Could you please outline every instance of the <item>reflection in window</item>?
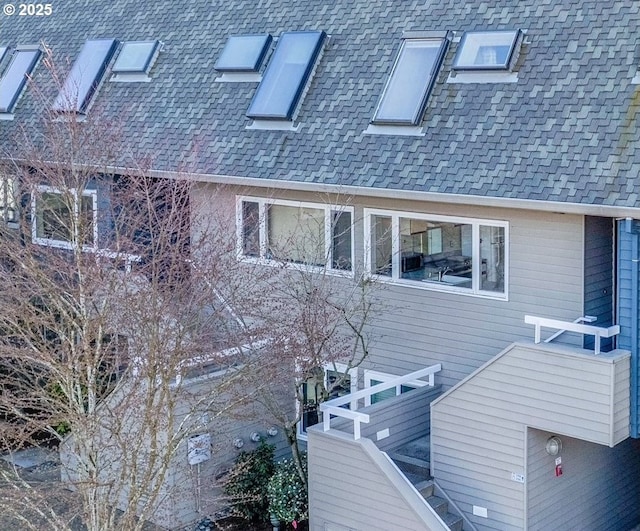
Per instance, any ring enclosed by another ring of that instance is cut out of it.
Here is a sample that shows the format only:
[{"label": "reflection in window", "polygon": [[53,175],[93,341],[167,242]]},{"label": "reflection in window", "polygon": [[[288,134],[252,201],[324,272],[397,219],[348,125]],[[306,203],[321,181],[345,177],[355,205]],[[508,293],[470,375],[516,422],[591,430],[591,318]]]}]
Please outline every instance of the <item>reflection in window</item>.
[{"label": "reflection in window", "polygon": [[268,34],[252,35],[230,36],[214,68],[219,71],[240,72],[258,72],[264,59],[272,39],[271,35]]},{"label": "reflection in window", "polygon": [[[302,384],[303,406],[301,423],[299,425],[299,434],[305,435],[308,427],[322,422],[322,413],[319,408],[320,404],[326,401],[346,395],[352,392],[352,385],[355,385],[355,377],[352,383],[352,375],[345,371],[335,370],[331,364],[331,368],[317,368],[306,381]],[[350,404],[346,404],[344,407],[348,409]]]},{"label": "reflection in window", "polygon": [[78,242],[85,248],[94,248],[96,244],[97,223],[96,198],[96,191],[87,191],[80,193],[73,189],[63,192],[42,185],[32,199],[32,235],[35,243],[57,247],[70,248]]},{"label": "reflection in window", "polygon": [[439,216],[372,213],[369,217],[369,270],[373,274],[426,287],[469,291],[475,293],[505,294],[506,253],[505,249],[507,224],[503,222],[489,222],[482,220],[455,219]]},{"label": "reflection in window", "polygon": [[334,208],[322,205],[304,204],[288,201],[269,201],[265,199],[247,199],[239,202],[238,215],[239,219],[238,234],[240,255],[246,257],[257,257],[275,261],[323,267],[337,271],[352,271],[353,235],[352,213],[350,209]]},{"label": "reflection in window", "polygon": [[15,179],[8,177],[4,177],[0,176],[0,214],[5,222],[17,222],[17,207],[16,198]]},{"label": "reflection in window", "polygon": [[100,40],[90,40],[85,43],[70,71],[52,107],[55,112],[85,113],[96,90],[117,47],[117,41],[112,39],[102,39]]},{"label": "reflection in window", "polygon": [[41,54],[40,50],[34,49],[22,49],[15,52],[9,65],[6,69],[3,76],[0,80],[0,113],[11,113],[26,84],[28,76],[32,73]]},{"label": "reflection in window", "polygon": [[251,118],[262,119],[279,119],[290,120],[317,59],[326,35],[322,32],[287,32],[282,34],[260,84],[251,103],[247,116]]},{"label": "reflection in window", "polygon": [[521,32],[517,30],[512,31],[474,32],[465,32],[460,44],[454,63],[454,69],[461,70],[508,70],[520,39]]},{"label": "reflection in window", "polygon": [[374,116],[373,123],[381,123],[415,125],[420,122],[426,102],[438,72],[447,43],[446,39],[404,39],[400,51]]}]

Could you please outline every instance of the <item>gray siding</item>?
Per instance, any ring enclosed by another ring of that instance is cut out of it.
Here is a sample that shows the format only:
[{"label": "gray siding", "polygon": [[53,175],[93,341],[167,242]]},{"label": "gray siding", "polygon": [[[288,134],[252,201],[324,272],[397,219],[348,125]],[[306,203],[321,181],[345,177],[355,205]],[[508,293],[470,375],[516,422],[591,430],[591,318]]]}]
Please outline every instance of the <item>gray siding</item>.
[{"label": "gray siding", "polygon": [[[584,278],[584,315],[589,315],[597,317],[596,326],[607,327],[613,325],[614,280],[613,275],[614,269],[613,256],[613,220],[609,218],[603,218],[587,216],[585,220],[585,255]],[[600,345],[604,351],[610,350],[613,345],[614,338],[603,338]],[[594,344],[593,336],[584,336],[584,348],[591,349]]]},{"label": "gray siding", "polygon": [[609,448],[561,435],[563,445],[561,454],[563,473],[561,477],[555,477],[555,457],[549,456],[545,450],[546,440],[555,433],[529,429],[527,439],[527,487],[528,531],[546,531],[554,529],[576,529],[590,531],[623,530],[630,529],[640,521],[640,441],[628,439],[613,448]]},{"label": "gray siding", "polygon": [[444,530],[423,498],[409,485],[401,474],[368,439],[352,440],[350,436],[333,430],[326,433],[315,427],[309,430],[309,481],[310,531],[323,531],[327,528],[348,529],[355,531],[394,531],[398,530],[429,531]]},{"label": "gray siding", "polygon": [[[435,203],[367,198],[308,193],[277,190],[277,198],[323,203],[351,205],[355,207],[355,232],[356,266],[363,263],[363,208],[372,208],[509,221],[509,280],[508,301],[396,285],[378,284],[375,323],[371,330],[371,356],[362,367],[395,374],[402,374],[441,362],[444,370],[436,377],[446,390],[485,363],[514,341],[533,338],[533,327],[524,324],[524,315],[529,314],[572,321],[584,313],[583,279],[580,272],[584,270],[584,216],[476,207],[466,205],[456,206]],[[252,188],[228,187],[216,189],[214,185],[201,184],[197,190],[193,203],[194,209],[206,214],[219,212],[224,203],[233,204],[236,195],[274,196],[274,190]],[[582,347],[582,336],[564,334],[559,341]]]},{"label": "gray siding", "polygon": [[[617,351],[596,356],[588,352],[561,346],[515,344],[432,404],[431,452],[432,474],[438,483],[480,530],[523,529],[525,522],[525,484],[512,480],[512,474],[526,476],[525,465],[526,426],[534,427],[608,446],[613,445],[629,435],[622,427],[628,420],[628,381],[629,353]],[[488,508],[488,519],[472,515],[472,505]]]}]

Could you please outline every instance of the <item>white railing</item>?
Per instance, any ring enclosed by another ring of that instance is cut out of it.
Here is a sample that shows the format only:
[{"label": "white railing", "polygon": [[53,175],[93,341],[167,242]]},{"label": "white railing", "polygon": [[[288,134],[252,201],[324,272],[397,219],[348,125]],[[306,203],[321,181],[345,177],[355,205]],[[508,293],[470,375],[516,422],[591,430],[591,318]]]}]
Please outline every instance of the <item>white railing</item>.
[{"label": "white railing", "polygon": [[[556,329],[561,332],[574,332],[587,335],[593,335],[595,339],[594,344],[594,355],[600,354],[601,348],[601,339],[612,337],[620,333],[620,325],[615,325],[608,327],[599,327],[591,325],[581,324],[580,321],[587,320],[587,318],[582,318],[577,322],[571,322],[540,317],[535,316],[525,315],[525,323],[534,325],[534,341],[537,345],[541,340],[541,327]],[[555,333],[547,342],[561,334]]]},{"label": "white railing", "polygon": [[[369,415],[361,412],[357,411],[358,401],[383,391],[420,379],[428,377],[427,385],[433,387],[435,383],[435,374],[441,370],[441,365],[437,364],[379,384],[369,387],[353,393],[324,402],[320,404],[320,409],[323,413],[323,431],[327,431],[330,429],[331,417],[337,417],[346,418],[353,421],[353,430],[354,440],[359,440],[361,436],[360,423],[369,423],[370,419]],[[350,403],[351,410],[340,407]]]}]

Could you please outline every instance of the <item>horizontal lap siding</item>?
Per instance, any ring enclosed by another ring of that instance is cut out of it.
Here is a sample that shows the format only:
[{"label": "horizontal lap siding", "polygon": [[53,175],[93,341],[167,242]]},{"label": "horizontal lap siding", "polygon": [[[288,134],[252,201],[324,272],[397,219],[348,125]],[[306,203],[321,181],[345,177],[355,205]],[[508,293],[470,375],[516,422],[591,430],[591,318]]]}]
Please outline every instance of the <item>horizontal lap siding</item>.
[{"label": "horizontal lap siding", "polygon": [[[580,272],[583,268],[582,251],[582,217],[547,214],[543,216],[499,210],[483,211],[473,210],[463,214],[494,219],[507,219],[510,223],[509,301],[500,301],[465,295],[424,290],[402,286],[384,286],[381,293],[388,309],[376,321],[374,329],[376,340],[370,363],[371,368],[396,374],[434,363],[442,363],[443,370],[435,379],[446,388],[468,375],[514,341],[533,337],[533,327],[524,324],[524,315],[529,314],[561,319],[572,320],[583,314],[583,287]],[[582,337],[574,334],[564,334],[560,340],[578,346],[582,346]],[[446,213],[461,215],[450,206]],[[550,335],[553,331],[545,330],[543,334]]]},{"label": "horizontal lap siding", "polygon": [[420,531],[429,531],[429,527],[418,517],[372,458],[356,443],[316,434],[310,433],[309,480],[311,531],[323,531],[326,523],[335,524],[358,531],[393,531],[401,529]]},{"label": "horizontal lap siding", "polygon": [[[535,426],[608,445],[611,437],[611,383],[615,365],[601,358],[565,355],[532,346],[514,345],[510,350],[432,405],[432,473],[440,485],[480,530],[524,529],[525,485],[512,480],[511,473],[525,474],[525,426]],[[472,505],[488,508],[488,519],[472,516]]]},{"label": "horizontal lap siding", "polygon": [[555,457],[548,455],[544,449],[546,440],[555,433],[530,429],[528,435],[527,498],[529,531],[545,531],[553,529],[567,529],[570,521],[570,528],[591,531],[630,529],[640,518],[640,442],[629,439],[611,448],[560,435],[563,445],[561,454],[563,470],[562,477],[555,477]]}]

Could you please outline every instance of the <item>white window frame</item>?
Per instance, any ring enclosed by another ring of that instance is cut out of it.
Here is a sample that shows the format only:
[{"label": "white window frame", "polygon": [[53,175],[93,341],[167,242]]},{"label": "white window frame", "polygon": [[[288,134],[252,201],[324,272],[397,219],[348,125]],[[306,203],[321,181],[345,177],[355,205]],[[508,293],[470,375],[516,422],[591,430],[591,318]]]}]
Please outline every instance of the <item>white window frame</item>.
[{"label": "white window frame", "polygon": [[[289,267],[304,270],[308,269],[314,271],[326,271],[334,275],[350,277],[354,277],[355,257],[354,208],[340,205],[331,205],[318,203],[276,199],[248,196],[236,196],[236,253],[238,260],[249,262],[257,262],[267,265],[280,266],[284,263]],[[320,266],[292,263],[285,260],[276,260],[268,258],[267,223],[267,208],[271,205],[275,205],[324,210],[325,253],[326,263],[325,267]],[[349,212],[351,216],[350,236],[351,240],[350,258],[351,262],[351,270],[338,269],[332,268],[333,258],[333,236],[332,232],[333,226],[332,216],[333,212]],[[243,225],[243,213],[242,206],[243,202],[249,202],[258,203],[259,209],[259,257],[245,256],[243,249],[244,240]]]},{"label": "white window frame", "polygon": [[[364,243],[365,249],[364,260],[365,270],[369,277],[378,281],[433,291],[449,292],[472,296],[503,300],[508,300],[509,271],[509,222],[502,220],[494,220],[479,218],[470,218],[438,215],[413,212],[365,208],[363,212],[364,216]],[[443,284],[435,282],[424,282],[401,278],[400,273],[401,267],[400,236],[400,218],[406,218],[429,221],[464,224],[472,227],[472,288]],[[503,292],[480,290],[481,269],[480,250],[480,226],[503,227],[505,236],[504,249],[504,288]],[[372,216],[383,216],[391,218],[392,267],[392,275],[388,276],[377,274],[373,272],[371,259],[374,242],[372,242]]]},{"label": "white window frame", "polygon": [[[365,369],[364,372],[364,388],[367,389],[377,384],[372,384],[372,380],[376,380],[379,383],[384,383],[390,380],[397,379],[397,375]],[[428,382],[420,380],[416,380],[397,385],[395,386],[395,396],[402,394],[402,386],[409,387],[420,388],[428,385]],[[371,395],[369,395],[364,398],[365,407],[372,405],[371,399]]]},{"label": "white window frame", "polygon": [[[93,228],[93,245],[82,245],[82,251],[98,251],[98,241],[97,190],[92,190],[86,189],[81,192],[73,188],[65,191],[58,188],[46,185],[39,185],[35,193],[32,193],[31,202],[32,240],[35,244],[65,249],[73,249],[78,239],[77,229],[80,212],[81,197],[92,197]],[[75,219],[73,241],[59,240],[39,237],[37,233],[37,205],[43,194],[53,194],[64,195],[66,192],[72,194],[74,198],[74,210],[73,214]]]},{"label": "white window frame", "polygon": [[[348,372],[350,379],[350,393],[355,393],[358,389],[358,367],[353,367],[347,371],[347,365],[343,363],[335,363],[334,362],[323,364],[324,380],[325,389],[328,387],[328,371],[335,371],[343,374]],[[300,414],[300,409],[301,405],[299,401],[296,401],[296,414],[301,417],[297,424],[296,431],[298,440],[306,441],[308,437],[306,433],[303,430],[303,424],[302,417]],[[357,403],[349,405],[353,409],[357,409]],[[322,423],[320,420],[318,424]]]}]

